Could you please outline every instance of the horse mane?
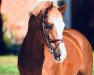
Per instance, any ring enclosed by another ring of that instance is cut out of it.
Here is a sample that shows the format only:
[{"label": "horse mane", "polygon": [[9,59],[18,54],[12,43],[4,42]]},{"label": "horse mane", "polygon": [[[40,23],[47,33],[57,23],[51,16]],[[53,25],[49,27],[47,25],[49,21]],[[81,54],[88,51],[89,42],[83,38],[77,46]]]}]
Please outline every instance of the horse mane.
[{"label": "horse mane", "polygon": [[36,29],[37,27],[38,29],[38,27],[41,22],[39,17],[34,15],[35,14],[31,14],[28,24],[29,26],[28,25],[28,30],[33,31],[37,30]]},{"label": "horse mane", "polygon": [[[42,2],[34,8],[29,14],[31,17],[32,14],[36,16],[42,11],[43,12],[45,12],[46,8],[48,10],[49,9],[53,6],[53,2]],[[43,7],[42,5],[43,3]]]}]

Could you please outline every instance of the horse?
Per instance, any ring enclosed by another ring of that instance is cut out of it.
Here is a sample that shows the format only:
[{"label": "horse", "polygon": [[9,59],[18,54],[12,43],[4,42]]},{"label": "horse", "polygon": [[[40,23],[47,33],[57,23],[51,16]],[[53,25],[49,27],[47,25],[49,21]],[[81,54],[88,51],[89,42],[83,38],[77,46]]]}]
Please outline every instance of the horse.
[{"label": "horse", "polygon": [[[61,32],[60,34],[64,37],[60,38],[58,36],[58,31],[57,31],[59,26],[56,27],[57,23],[54,23],[59,20],[61,20],[62,20],[62,23],[60,21],[59,25],[65,23],[63,22],[62,18],[63,19],[62,13],[63,14],[66,8],[66,4],[65,3],[62,7],[58,7],[54,6],[52,2],[43,2],[37,6],[31,13],[30,19],[29,20],[29,24],[27,33],[21,46],[18,57],[18,67],[20,75],[92,75],[92,66],[93,62],[92,53],[92,48],[89,42],[85,36],[83,35],[78,31],[74,29],[64,29],[63,33],[61,29],[60,32]],[[67,54],[64,55],[64,57],[62,57],[63,54],[61,50],[62,45],[61,44],[64,43],[66,50]],[[61,47],[59,46],[61,45]],[[54,19],[56,20],[53,20]]]}]

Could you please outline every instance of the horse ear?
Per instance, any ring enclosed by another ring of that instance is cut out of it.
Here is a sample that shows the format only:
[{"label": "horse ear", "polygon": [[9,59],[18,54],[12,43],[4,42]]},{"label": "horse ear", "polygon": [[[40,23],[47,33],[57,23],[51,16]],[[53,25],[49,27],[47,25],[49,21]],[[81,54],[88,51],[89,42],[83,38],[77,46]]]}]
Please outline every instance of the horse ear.
[{"label": "horse ear", "polygon": [[65,12],[67,5],[68,4],[64,4],[64,5],[59,7],[58,10],[63,14]]}]

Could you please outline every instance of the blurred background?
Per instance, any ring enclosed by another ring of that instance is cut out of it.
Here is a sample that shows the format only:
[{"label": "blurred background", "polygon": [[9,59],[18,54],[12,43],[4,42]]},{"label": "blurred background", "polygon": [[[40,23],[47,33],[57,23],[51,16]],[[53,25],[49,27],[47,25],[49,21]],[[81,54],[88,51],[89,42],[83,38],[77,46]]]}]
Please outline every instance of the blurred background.
[{"label": "blurred background", "polygon": [[[17,56],[20,49],[19,49],[22,42],[27,32],[29,16],[30,12],[34,9],[34,7],[38,5],[39,2],[36,0],[25,0],[21,1],[17,0],[0,0],[0,75],[19,75],[17,67]],[[65,28],[73,28],[81,32],[90,42],[92,46],[92,52],[94,49],[94,18],[94,0],[64,0],[60,1],[53,1],[54,5],[58,6],[62,6],[64,3],[64,1],[67,5],[67,8],[63,16],[64,16],[64,21],[66,25]],[[93,69],[93,75],[94,75],[94,67]],[[93,51],[92,53],[94,54]]]}]

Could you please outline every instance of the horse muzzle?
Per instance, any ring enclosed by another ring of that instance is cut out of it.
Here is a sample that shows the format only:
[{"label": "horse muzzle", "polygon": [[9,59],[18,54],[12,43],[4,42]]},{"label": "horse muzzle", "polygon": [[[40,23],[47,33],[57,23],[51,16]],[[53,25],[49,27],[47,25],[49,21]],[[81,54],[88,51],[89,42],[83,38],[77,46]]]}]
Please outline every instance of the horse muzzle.
[{"label": "horse muzzle", "polygon": [[60,43],[56,49],[56,50],[53,51],[53,54],[56,61],[60,62],[64,61],[65,57],[66,59],[67,54],[66,49],[64,43]]}]

